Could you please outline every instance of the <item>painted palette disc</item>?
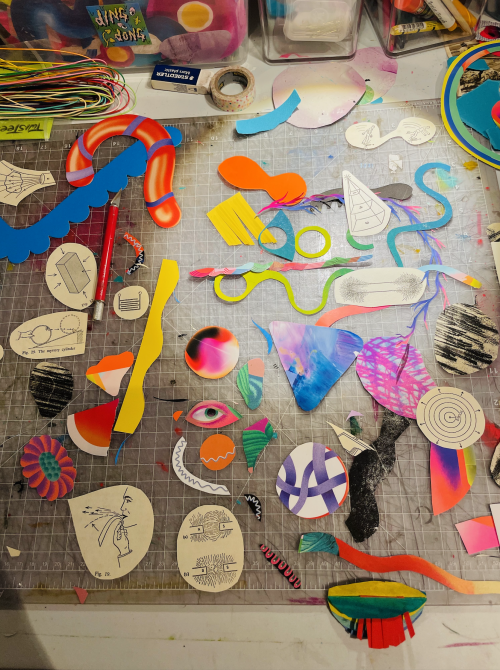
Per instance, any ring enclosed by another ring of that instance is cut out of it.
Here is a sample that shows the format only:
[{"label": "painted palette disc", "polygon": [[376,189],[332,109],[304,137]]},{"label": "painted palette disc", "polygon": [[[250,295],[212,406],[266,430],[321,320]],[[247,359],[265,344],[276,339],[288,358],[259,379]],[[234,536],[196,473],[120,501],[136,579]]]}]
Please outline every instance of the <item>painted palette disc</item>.
[{"label": "painted palette disc", "polygon": [[281,501],[288,509],[299,517],[312,519],[326,516],[336,511],[343,503],[347,495],[349,486],[347,472],[344,464],[338,455],[326,446],[319,443],[309,442],[296,447],[287,457],[280,468],[276,483],[276,489]]},{"label": "painted palette disc", "polygon": [[185,359],[188,366],[201,377],[211,379],[218,379],[224,377],[232,371],[238,361],[239,353],[239,344],[237,338],[227,329],[215,326],[210,326],[197,331],[187,344],[185,352]]},{"label": "painted palette disc", "polygon": [[497,359],[500,338],[498,330],[493,320],[475,306],[460,303],[456,303],[446,308],[437,319],[434,340],[434,349],[437,362],[449,373],[463,375],[472,374],[491,365]]},{"label": "painted palette disc", "polygon": [[436,387],[425,394],[421,399],[417,407],[416,414],[417,424],[427,438],[433,443],[441,447],[453,449],[463,449],[475,443],[483,435],[485,428],[485,417],[482,409],[474,397],[470,394],[457,388],[445,387]]}]

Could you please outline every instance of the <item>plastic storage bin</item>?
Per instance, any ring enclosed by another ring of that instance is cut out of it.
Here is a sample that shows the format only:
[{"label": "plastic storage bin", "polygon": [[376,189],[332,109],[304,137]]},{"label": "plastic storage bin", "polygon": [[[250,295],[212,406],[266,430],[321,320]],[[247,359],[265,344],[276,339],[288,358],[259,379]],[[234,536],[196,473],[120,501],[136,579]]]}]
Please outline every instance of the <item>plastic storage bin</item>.
[{"label": "plastic storage bin", "polygon": [[[248,21],[247,0],[137,0],[126,3],[114,3],[110,0],[74,0],[71,4],[64,0],[12,0],[5,4],[6,10],[0,12],[0,35],[7,45],[23,43],[55,49],[63,49],[102,59],[119,69],[155,64],[159,62],[174,64],[189,64],[211,67],[242,63],[246,59],[248,46]],[[86,7],[99,9],[102,17],[106,7],[118,8],[121,4],[129,20],[124,23],[120,16],[115,20],[111,17],[112,31],[101,39]],[[144,24],[149,37],[146,44],[141,39],[123,40],[123,27],[128,31]],[[114,32],[119,24],[122,31],[117,40]],[[47,60],[54,60],[54,53],[42,56]]]},{"label": "plastic storage bin", "polygon": [[264,58],[269,63],[295,62],[304,60],[311,61],[351,59],[355,56],[363,0],[259,0],[261,21],[263,36]]},{"label": "plastic storage bin", "polygon": [[475,38],[475,28],[484,9],[487,0],[365,0],[365,6],[381,45],[387,56],[394,57],[445,46],[449,44]]}]

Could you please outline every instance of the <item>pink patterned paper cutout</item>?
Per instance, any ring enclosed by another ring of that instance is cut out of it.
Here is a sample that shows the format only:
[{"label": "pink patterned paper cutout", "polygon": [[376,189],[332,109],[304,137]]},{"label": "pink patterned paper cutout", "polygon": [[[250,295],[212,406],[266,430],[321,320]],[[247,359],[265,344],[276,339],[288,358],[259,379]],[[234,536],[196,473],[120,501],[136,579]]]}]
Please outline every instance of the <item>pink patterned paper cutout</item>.
[{"label": "pink patterned paper cutout", "polygon": [[356,370],[364,387],[377,402],[397,414],[412,419],[416,418],[415,412],[419,401],[427,391],[436,386],[425,367],[422,357],[418,350],[410,344],[408,358],[398,382],[396,384],[397,372],[407,345],[401,337],[377,337],[367,341],[357,359]]}]

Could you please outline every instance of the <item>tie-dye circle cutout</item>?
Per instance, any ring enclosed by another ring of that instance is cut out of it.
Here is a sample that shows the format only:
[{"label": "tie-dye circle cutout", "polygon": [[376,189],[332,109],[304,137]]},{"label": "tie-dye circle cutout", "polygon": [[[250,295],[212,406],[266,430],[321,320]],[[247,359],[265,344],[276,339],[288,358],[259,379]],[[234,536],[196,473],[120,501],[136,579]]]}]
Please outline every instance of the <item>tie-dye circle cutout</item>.
[{"label": "tie-dye circle cutout", "polygon": [[236,365],[239,355],[239,343],[235,336],[227,329],[215,326],[210,326],[197,331],[189,341],[185,351],[185,359],[188,366],[201,377],[209,379],[218,379],[227,375]]}]

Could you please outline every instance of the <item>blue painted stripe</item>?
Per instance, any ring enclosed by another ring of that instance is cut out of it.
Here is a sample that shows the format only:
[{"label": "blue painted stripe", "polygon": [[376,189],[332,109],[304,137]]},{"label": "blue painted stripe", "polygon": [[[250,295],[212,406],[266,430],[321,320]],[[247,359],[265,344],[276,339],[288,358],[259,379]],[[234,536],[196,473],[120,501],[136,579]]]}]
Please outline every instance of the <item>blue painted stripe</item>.
[{"label": "blue painted stripe", "polygon": [[169,192],[157,200],[153,202],[146,202],[146,206],[149,208],[151,207],[155,207],[161,204],[167,200],[168,199],[174,196],[173,192]]},{"label": "blue painted stripe", "polygon": [[157,150],[163,146],[174,146],[173,140],[170,138],[165,138],[154,143],[148,151],[147,156],[147,160],[149,161]]}]

